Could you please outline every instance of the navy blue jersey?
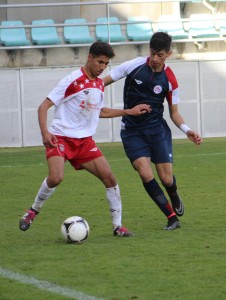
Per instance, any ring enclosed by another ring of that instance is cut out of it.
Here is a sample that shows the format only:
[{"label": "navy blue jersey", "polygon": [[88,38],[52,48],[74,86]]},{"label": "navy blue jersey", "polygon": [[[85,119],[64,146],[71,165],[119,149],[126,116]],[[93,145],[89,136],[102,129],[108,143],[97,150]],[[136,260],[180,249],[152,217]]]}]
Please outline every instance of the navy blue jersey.
[{"label": "navy blue jersey", "polygon": [[110,73],[111,78],[116,81],[124,77],[126,77],[124,88],[124,107],[125,109],[134,107],[135,105],[143,103],[151,105],[152,111],[140,116],[124,116],[122,119],[122,126],[128,129],[133,129],[139,127],[139,129],[158,126],[163,120],[164,105],[165,98],[170,106],[179,102],[178,89],[178,84],[175,76],[171,69],[165,64],[161,72],[153,72],[149,65],[149,57],[140,57],[126,62],[113,69]]}]

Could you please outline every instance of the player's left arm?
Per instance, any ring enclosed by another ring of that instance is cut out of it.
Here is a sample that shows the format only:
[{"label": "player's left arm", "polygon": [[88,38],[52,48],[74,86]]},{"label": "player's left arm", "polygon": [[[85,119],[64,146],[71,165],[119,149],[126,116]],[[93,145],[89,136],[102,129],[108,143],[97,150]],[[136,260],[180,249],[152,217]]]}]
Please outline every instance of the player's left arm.
[{"label": "player's left arm", "polygon": [[113,83],[114,81],[109,74],[108,76],[106,76],[103,80],[104,82],[104,86],[107,86]]},{"label": "player's left arm", "polygon": [[170,117],[174,124],[187,135],[188,138],[197,145],[200,145],[202,141],[202,137],[196,132],[188,127],[185,122],[183,118],[179,112],[177,103],[172,105],[169,105],[169,107]]},{"label": "player's left arm", "polygon": [[112,118],[129,115],[138,116],[142,115],[146,113],[150,113],[151,112],[151,108],[149,105],[145,104],[139,104],[130,109],[113,109],[105,107],[102,108],[100,112],[100,118]]}]

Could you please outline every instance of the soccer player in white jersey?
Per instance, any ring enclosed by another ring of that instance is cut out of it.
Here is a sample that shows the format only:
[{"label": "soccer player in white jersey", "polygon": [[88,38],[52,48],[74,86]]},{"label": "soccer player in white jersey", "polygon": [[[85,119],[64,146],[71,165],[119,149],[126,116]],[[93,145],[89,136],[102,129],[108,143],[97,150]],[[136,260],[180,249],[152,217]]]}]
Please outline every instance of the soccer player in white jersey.
[{"label": "soccer player in white jersey", "polygon": [[[124,109],[131,108],[138,104],[143,103],[147,104],[151,106],[151,113],[142,115],[136,118],[132,116],[123,116],[122,120],[121,135],[122,140],[126,154],[134,168],[139,174],[145,189],[148,194],[167,218],[167,225],[163,228],[166,230],[173,230],[180,227],[178,216],[181,217],[184,213],[184,205],[177,191],[176,179],[173,173],[172,162],[173,164],[172,140],[171,131],[163,117],[164,105],[165,98],[167,100],[169,109],[170,117],[174,124],[184,132],[191,141],[198,145],[202,142],[201,136],[186,125],[178,109],[179,96],[177,80],[172,70],[165,64],[165,60],[170,56],[171,38],[166,32],[155,32],[150,41],[150,53],[149,57],[138,57],[132,60],[125,62],[111,70],[110,74],[104,79],[105,86],[125,77],[124,94]],[[158,176],[166,191],[172,203],[170,204],[160,186],[154,177],[150,161],[155,164]]]},{"label": "soccer player in white jersey", "polygon": [[[92,137],[96,130],[99,118],[111,118],[128,115],[138,116],[150,112],[150,106],[145,104],[141,104],[130,109],[112,109],[104,106],[104,82],[99,77],[115,54],[112,48],[109,44],[101,42],[95,42],[90,47],[86,64],[61,80],[58,84],[41,104],[38,109],[38,114],[39,124],[43,142],[46,148],[46,156],[48,163],[49,174],[42,183],[40,188],[30,209],[24,214],[19,223],[19,227],[22,231],[26,231],[40,211],[48,198],[52,195],[56,188],[61,182],[64,176],[64,164],[67,159],[76,170],[84,169],[91,173],[102,181],[106,189],[106,197],[109,203],[110,212],[112,217],[113,232],[113,236],[129,237],[134,235],[128,229],[122,226],[122,205],[119,187],[107,161],[98,147]],[[48,129],[47,127],[47,112],[51,106],[55,107],[54,117]]]}]

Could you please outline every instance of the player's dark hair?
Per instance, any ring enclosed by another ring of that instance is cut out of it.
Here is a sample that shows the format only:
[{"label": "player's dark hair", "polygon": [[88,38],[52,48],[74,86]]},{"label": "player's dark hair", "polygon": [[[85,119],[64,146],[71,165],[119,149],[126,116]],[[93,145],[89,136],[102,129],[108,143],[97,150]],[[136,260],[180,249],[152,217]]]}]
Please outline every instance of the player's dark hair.
[{"label": "player's dark hair", "polygon": [[115,55],[114,51],[111,46],[107,43],[99,41],[95,42],[90,46],[89,53],[90,54],[95,57],[103,55],[109,58],[113,58]]},{"label": "player's dark hair", "polygon": [[171,47],[172,38],[168,33],[164,32],[157,32],[153,34],[150,41],[150,49],[151,49],[157,52],[164,50],[167,52],[169,52]]}]

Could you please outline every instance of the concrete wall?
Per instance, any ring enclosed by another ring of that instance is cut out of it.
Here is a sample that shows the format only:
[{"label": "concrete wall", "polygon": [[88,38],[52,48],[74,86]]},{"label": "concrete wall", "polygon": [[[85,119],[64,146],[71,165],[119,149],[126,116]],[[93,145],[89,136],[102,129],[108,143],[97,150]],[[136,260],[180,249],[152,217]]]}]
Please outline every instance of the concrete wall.
[{"label": "concrete wall", "polygon": [[[1,92],[0,111],[0,147],[16,147],[41,145],[42,141],[38,124],[37,113],[38,107],[58,81],[80,65],[77,65],[72,68],[46,68],[0,69],[0,88]],[[176,75],[178,80],[180,91],[180,100],[179,109],[187,124],[192,128],[200,132],[203,137],[217,137],[226,136],[226,124],[225,120],[226,110],[226,102],[225,100],[226,88],[225,82],[226,78],[226,60],[214,61],[168,61],[168,63]],[[120,141],[120,118],[113,119],[101,119],[95,137],[96,141],[101,142],[109,142]],[[123,88],[124,80],[121,80],[106,88],[105,93],[105,106],[115,108],[122,108],[123,104]],[[171,125],[173,138],[186,138],[184,134],[169,120],[168,107],[166,103],[164,115]],[[49,113],[49,123],[52,117],[53,110],[51,109]],[[103,76],[108,72],[110,68],[114,68],[117,64],[112,64],[108,69]]]},{"label": "concrete wall", "polygon": [[[18,8],[20,7],[6,9],[7,20],[22,20],[26,24],[31,24],[32,20],[39,19],[47,19],[52,18],[57,23],[63,23],[64,19],[71,18],[75,18],[80,17],[80,6],[59,6],[55,7],[47,6],[41,7],[34,7]],[[38,0],[40,1],[34,0],[7,0],[7,4],[11,5],[16,4],[30,4],[61,3],[68,3],[81,2],[78,0],[74,1],[70,0],[62,0],[58,1],[50,0]]]},{"label": "concrete wall", "polygon": [[[6,0],[1,4],[7,4],[11,5],[16,4],[26,4],[65,3],[80,3],[86,2],[94,3],[89,5],[73,6],[62,6],[56,7],[46,6],[40,7],[12,8],[4,9],[3,20],[5,17],[9,20],[14,20],[18,19],[23,20],[25,24],[29,24],[32,20],[37,19],[44,19],[49,17],[53,19],[59,23],[63,21],[67,18],[75,18],[81,16],[87,18],[91,22],[95,21],[97,17],[106,16],[107,14],[107,5],[102,2],[104,1],[90,0],[75,0],[77,1],[69,0],[62,0],[58,1],[50,0],[49,1],[43,0],[35,1],[37,0],[10,0]],[[109,12],[111,16],[116,16],[122,20],[126,20],[127,16],[147,15],[153,20],[161,14],[168,13],[179,13],[179,2],[170,2],[164,3],[164,1],[160,2],[148,3],[144,3],[143,4],[141,0],[140,3],[112,4],[109,5]],[[0,17],[2,21],[1,15],[0,13]],[[99,4],[97,5],[97,1]]]}]

